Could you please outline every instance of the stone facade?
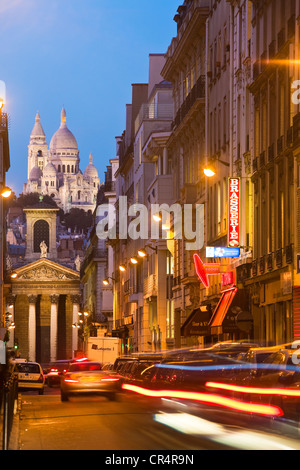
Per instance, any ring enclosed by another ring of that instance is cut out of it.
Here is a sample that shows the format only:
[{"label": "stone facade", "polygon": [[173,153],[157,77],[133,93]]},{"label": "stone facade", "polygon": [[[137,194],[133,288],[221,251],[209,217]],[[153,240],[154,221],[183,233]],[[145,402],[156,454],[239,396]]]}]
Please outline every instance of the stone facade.
[{"label": "stone facade", "polygon": [[66,121],[66,112],[64,107],[61,113],[61,125],[52,138],[48,149],[45,133],[42,127],[39,113],[37,113],[35,120],[35,124],[30,137],[30,142],[28,148],[28,179],[26,184],[24,184],[24,193],[36,192],[43,195],[48,195],[52,197],[59,207],[68,212],[73,208],[78,208],[93,212],[96,206],[96,199],[99,188],[100,182],[97,170],[93,163],[93,157],[91,153],[89,159],[89,163],[83,174],[79,167],[80,162],[79,153],[77,142],[74,136],[67,126]]}]

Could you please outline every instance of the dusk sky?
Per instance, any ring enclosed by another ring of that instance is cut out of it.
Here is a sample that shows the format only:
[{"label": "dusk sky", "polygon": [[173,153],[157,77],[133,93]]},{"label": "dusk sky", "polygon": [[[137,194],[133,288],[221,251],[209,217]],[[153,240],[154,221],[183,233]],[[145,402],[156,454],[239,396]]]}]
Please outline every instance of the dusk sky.
[{"label": "dusk sky", "polygon": [[61,110],[64,104],[67,114],[67,125],[77,139],[81,162],[80,167],[83,172],[88,163],[89,152],[93,153],[95,165],[98,169],[100,180],[104,181],[104,172],[111,158],[115,156],[115,136],[121,135],[125,127],[125,105],[131,102],[131,83],[148,83],[148,62],[150,53],[165,53],[172,39],[176,34],[176,23],[172,20],[181,1],[177,0],[0,0],[1,29],[2,33],[1,70],[0,79],[6,82],[7,103],[6,110],[9,115],[9,129],[11,168],[7,176],[7,182],[18,195],[23,189],[23,185],[27,180],[27,163],[29,138],[34,124],[36,112],[40,113],[42,125],[49,145],[52,136],[59,127]]}]

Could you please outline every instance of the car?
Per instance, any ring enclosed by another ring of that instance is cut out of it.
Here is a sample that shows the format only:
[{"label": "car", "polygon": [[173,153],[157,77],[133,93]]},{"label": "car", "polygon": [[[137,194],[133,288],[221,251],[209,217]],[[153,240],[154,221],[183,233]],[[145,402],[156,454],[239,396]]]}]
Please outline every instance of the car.
[{"label": "car", "polygon": [[113,368],[114,364],[109,362],[104,364],[103,363],[102,370],[113,370]]},{"label": "car", "polygon": [[228,357],[211,357],[204,354],[202,356],[198,355],[196,359],[185,361],[177,361],[158,363],[152,365],[144,369],[140,374],[139,381],[142,387],[159,390],[164,389],[177,389],[189,391],[204,391],[206,382],[229,377],[238,365]]},{"label": "car", "polygon": [[67,372],[62,375],[60,384],[61,394],[61,401],[68,401],[71,395],[100,394],[112,401],[116,400],[116,395],[120,388],[119,386],[120,376],[116,373],[112,371],[103,371],[100,363],[91,361],[78,361],[70,364]]},{"label": "car", "polygon": [[[279,416],[278,420],[291,423],[299,436],[300,424],[300,381],[299,350],[280,350],[270,353],[264,361],[253,364],[254,369],[245,376],[242,374],[237,376],[234,381],[228,383],[227,381],[217,380],[207,388],[207,391],[231,396],[241,402],[244,401],[252,403],[276,406],[283,412],[283,416]],[[257,350],[256,353],[267,354],[267,347],[263,350]],[[276,420],[272,417],[272,423]]]},{"label": "car", "polygon": [[40,364],[35,362],[22,362],[14,364],[13,371],[18,377],[18,389],[27,391],[28,390],[34,390],[38,391],[39,395],[43,395],[44,393],[45,380],[42,368]]},{"label": "car", "polygon": [[50,364],[46,375],[45,376],[45,381],[47,385],[51,388],[51,387],[60,386],[60,382],[62,374],[66,372],[68,369],[71,362],[74,362],[74,360],[59,360],[54,363]]}]

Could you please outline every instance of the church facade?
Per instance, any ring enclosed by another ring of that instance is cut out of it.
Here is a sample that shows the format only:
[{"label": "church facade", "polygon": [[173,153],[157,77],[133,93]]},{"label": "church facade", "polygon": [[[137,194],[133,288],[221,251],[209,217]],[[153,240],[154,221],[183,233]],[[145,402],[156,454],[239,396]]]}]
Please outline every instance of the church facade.
[{"label": "church facade", "polygon": [[77,141],[72,132],[68,129],[66,121],[66,112],[64,107],[61,112],[61,121],[60,126],[53,136],[48,147],[46,136],[41,123],[41,119],[39,113],[37,113],[34,126],[30,136],[30,141],[28,147],[28,168],[27,183],[24,184],[23,194],[36,193],[50,196],[64,212],[70,212],[71,208],[77,208],[93,212],[96,206],[97,193],[100,185],[100,181],[97,170],[93,163],[93,157],[90,153],[88,165],[83,174],[79,167],[80,161]]},{"label": "church facade", "polygon": [[25,258],[12,266],[15,276],[6,282],[8,289],[5,300],[6,315],[15,326],[11,331],[8,347],[18,344],[20,356],[30,361],[44,363],[54,362],[59,359],[69,359],[73,358],[81,345],[79,344],[78,327],[80,323],[81,292],[80,281],[80,267],[76,263],[60,263],[57,256],[56,233],[56,225],[58,209],[43,202],[42,197],[38,204],[24,209],[27,221],[27,234]]}]

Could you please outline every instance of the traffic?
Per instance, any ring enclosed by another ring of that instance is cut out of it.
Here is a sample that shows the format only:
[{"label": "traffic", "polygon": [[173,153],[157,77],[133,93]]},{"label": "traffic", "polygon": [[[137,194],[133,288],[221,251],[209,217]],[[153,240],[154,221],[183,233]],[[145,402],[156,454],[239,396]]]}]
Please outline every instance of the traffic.
[{"label": "traffic", "polygon": [[290,344],[266,347],[254,343],[240,342],[224,342],[205,349],[185,349],[162,353],[147,353],[118,357],[112,362],[101,363],[85,357],[58,361],[52,364],[42,365],[16,360],[14,366],[14,371],[18,376],[19,393],[36,392],[41,395],[46,390],[56,390],[65,406],[79,397],[87,401],[94,397],[104,397],[110,401],[119,401],[124,396],[140,396],[149,403],[149,411],[154,406],[164,408],[164,413],[153,413],[153,420],[183,434],[204,435],[203,422],[215,426],[226,425],[237,426],[245,432],[254,430],[274,434],[280,440],[280,436],[298,438],[300,434],[300,374],[299,361],[295,361],[300,352]]}]

